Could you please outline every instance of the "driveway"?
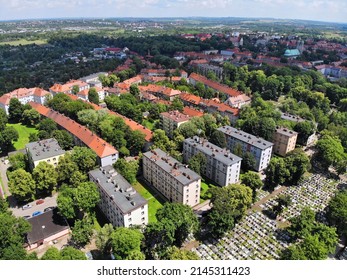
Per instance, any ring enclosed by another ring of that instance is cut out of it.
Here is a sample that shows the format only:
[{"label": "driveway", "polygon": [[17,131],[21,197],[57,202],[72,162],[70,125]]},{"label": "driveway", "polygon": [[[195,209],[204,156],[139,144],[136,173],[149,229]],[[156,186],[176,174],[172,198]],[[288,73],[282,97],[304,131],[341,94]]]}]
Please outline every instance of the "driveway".
[{"label": "driveway", "polygon": [[39,205],[36,205],[36,200],[32,202],[28,203],[32,205],[32,207],[28,209],[23,210],[21,207],[11,207],[12,213],[13,211],[14,216],[18,217],[31,216],[34,212],[39,211],[43,212],[45,208],[49,207],[53,207],[57,206],[56,197],[57,199],[57,194],[53,195],[55,196],[45,198],[43,203]]}]

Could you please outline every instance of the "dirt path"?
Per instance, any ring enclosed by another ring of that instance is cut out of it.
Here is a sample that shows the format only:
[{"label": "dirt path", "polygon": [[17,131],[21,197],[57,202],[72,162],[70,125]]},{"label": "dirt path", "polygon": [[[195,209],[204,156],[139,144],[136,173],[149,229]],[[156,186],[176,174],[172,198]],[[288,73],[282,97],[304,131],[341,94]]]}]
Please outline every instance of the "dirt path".
[{"label": "dirt path", "polygon": [[285,186],[281,186],[281,187],[277,189],[271,193],[267,196],[258,201],[252,205],[252,207],[247,211],[250,212],[255,210],[258,211],[260,206],[272,198],[276,196],[280,193],[286,190],[288,188]]}]

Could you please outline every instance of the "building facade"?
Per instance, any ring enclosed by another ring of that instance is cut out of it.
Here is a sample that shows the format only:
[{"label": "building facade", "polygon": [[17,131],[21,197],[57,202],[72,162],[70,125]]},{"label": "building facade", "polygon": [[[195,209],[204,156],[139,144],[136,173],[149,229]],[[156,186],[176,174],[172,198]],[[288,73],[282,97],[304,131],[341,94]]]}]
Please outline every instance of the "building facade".
[{"label": "building facade", "polygon": [[273,136],[273,141],[274,145],[273,148],[273,152],[279,155],[284,156],[289,152],[295,149],[298,133],[289,129],[281,127],[277,127],[275,132]]},{"label": "building facade", "polygon": [[183,143],[183,157],[185,162],[187,163],[191,157],[201,152],[206,158],[206,165],[203,171],[203,175],[217,183],[218,185],[223,186],[236,183],[239,181],[239,177],[240,173],[242,159],[229,151],[221,148],[211,143],[204,139],[194,136],[196,137],[185,139]]},{"label": "building facade", "polygon": [[248,153],[252,154],[255,160],[255,163],[253,167],[256,171],[260,171],[265,169],[268,165],[270,161],[273,147],[273,143],[270,142],[263,139],[250,134],[238,129],[228,126],[224,126],[217,129],[224,133],[226,137],[227,143],[227,148],[233,151],[239,147],[242,151],[243,154]]},{"label": "building facade", "polygon": [[32,170],[42,161],[46,162],[56,167],[59,161],[60,157],[64,156],[65,152],[60,146],[56,139],[50,138],[51,139],[42,140],[34,142],[28,143],[26,146],[26,150],[28,157],[29,165]]},{"label": "building facade", "polygon": [[168,112],[164,112],[160,114],[160,125],[161,129],[163,129],[168,137],[171,138],[173,137],[173,131],[178,128],[178,127],[184,123],[188,122],[191,118],[189,115],[186,115],[177,111],[172,111]]},{"label": "building facade", "polygon": [[143,154],[143,175],[146,180],[150,184],[170,202],[181,203],[192,207],[196,205],[200,202],[200,197],[201,177],[196,173],[161,150],[159,149],[155,149]]},{"label": "building facade", "polygon": [[89,179],[96,184],[100,195],[101,199],[98,205],[101,210],[104,214],[115,227],[129,227],[135,225],[145,226],[148,222],[148,202],[133,188],[129,182],[124,179],[111,165],[89,171]]}]

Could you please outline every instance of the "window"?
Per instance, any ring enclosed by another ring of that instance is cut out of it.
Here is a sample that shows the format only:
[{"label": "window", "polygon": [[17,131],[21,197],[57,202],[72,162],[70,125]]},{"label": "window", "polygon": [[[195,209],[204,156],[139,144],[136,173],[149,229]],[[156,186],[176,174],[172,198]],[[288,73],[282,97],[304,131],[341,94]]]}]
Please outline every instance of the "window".
[{"label": "window", "polygon": [[53,158],[53,161],[56,161],[56,158]]},{"label": "window", "polygon": [[130,218],[129,217],[128,222],[131,222],[133,220]]},{"label": "window", "polygon": [[143,211],[142,210],[141,215],[144,215],[145,212]]},{"label": "window", "polygon": [[141,221],[144,221],[146,219],[143,217],[142,216]]}]

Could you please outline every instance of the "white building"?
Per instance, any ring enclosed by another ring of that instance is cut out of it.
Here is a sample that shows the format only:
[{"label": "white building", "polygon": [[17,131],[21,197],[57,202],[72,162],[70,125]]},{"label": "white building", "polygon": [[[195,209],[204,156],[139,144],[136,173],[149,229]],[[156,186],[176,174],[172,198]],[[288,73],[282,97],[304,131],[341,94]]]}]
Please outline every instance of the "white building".
[{"label": "white building", "polygon": [[160,149],[156,149],[143,154],[143,174],[144,178],[170,202],[180,203],[191,206],[191,207],[197,205],[200,201],[200,197],[201,177],[196,173],[161,150]]},{"label": "white building", "polygon": [[253,167],[256,171],[260,171],[265,169],[268,165],[270,161],[273,147],[273,143],[272,143],[261,138],[250,134],[238,129],[228,126],[224,126],[217,129],[224,133],[226,137],[227,143],[227,148],[232,151],[239,146],[242,150],[243,155],[248,152],[252,154],[255,160],[255,164]]},{"label": "white building", "polygon": [[114,227],[129,227],[135,225],[145,226],[148,222],[148,202],[131,186],[129,182],[124,179],[111,165],[89,171],[89,179],[97,185],[101,199],[98,206]]},{"label": "white building", "polygon": [[205,156],[207,160],[203,175],[217,183],[218,185],[223,186],[236,183],[239,181],[240,170],[241,166],[241,158],[233,154],[229,151],[221,148],[211,143],[204,139],[195,136],[194,138],[188,138],[184,140],[183,145],[183,157],[185,162],[189,162],[189,159],[200,152]]},{"label": "white building", "polygon": [[169,112],[164,112],[160,114],[160,126],[165,132],[168,137],[171,138],[173,137],[173,131],[178,128],[178,127],[184,123],[188,122],[191,118],[189,115],[186,115],[178,111],[171,111]]}]

